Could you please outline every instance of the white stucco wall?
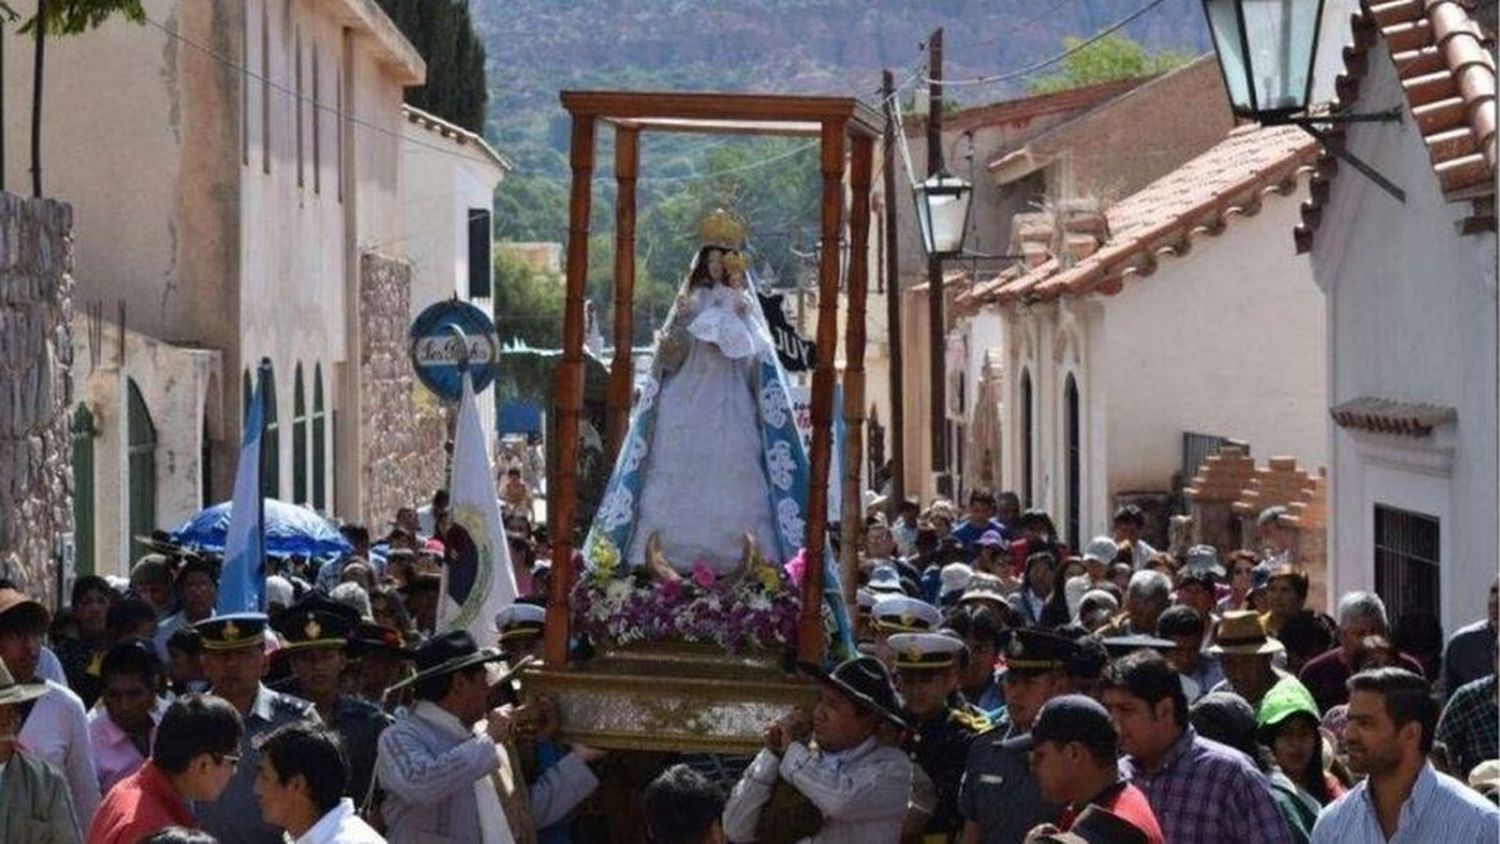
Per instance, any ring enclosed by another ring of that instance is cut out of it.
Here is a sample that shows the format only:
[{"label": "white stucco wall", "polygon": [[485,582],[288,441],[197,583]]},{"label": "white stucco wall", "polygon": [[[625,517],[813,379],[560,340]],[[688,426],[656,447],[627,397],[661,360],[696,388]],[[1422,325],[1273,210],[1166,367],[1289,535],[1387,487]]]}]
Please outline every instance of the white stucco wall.
[{"label": "white stucco wall", "polygon": [[[1328,297],[1327,321],[1330,340],[1330,405],[1365,396],[1454,407],[1457,419],[1428,438],[1395,437],[1333,428],[1333,469],[1331,473],[1330,594],[1374,586],[1373,509],[1378,502],[1435,516],[1440,520],[1440,598],[1442,622],[1448,631],[1483,615],[1487,589],[1497,572],[1497,450],[1496,377],[1496,235],[1460,235],[1456,226],[1471,210],[1467,204],[1446,202],[1408,107],[1402,124],[1362,124],[1349,127],[1348,148],[1406,191],[1404,205],[1347,167],[1334,181],[1313,243],[1313,268]],[[1384,43],[1372,49],[1360,92],[1360,110],[1375,111],[1404,101]]]},{"label": "white stucco wall", "polygon": [[1007,307],[1001,311],[1006,339],[1002,477],[1007,488],[1023,490],[1020,382],[1023,369],[1030,372],[1033,392],[1034,460],[1031,480],[1034,504],[1053,513],[1061,529],[1067,520],[1065,386],[1071,374],[1079,390],[1080,440],[1080,539],[1107,530],[1117,492],[1170,489],[1172,474],[1180,469],[1182,433],[1190,431],[1248,439],[1257,455],[1290,455],[1307,467],[1327,465],[1326,358],[1322,294],[1312,280],[1307,258],[1296,256],[1289,234],[1303,190],[1291,196],[1268,195],[1258,215],[1233,219],[1220,237],[1198,236],[1187,256],[1162,258],[1154,275],[1126,280],[1121,294]]},{"label": "white stucco wall", "polygon": [[1326,345],[1322,294],[1313,281],[1307,257],[1296,255],[1289,233],[1298,220],[1298,206],[1306,191],[1299,188],[1294,196],[1267,195],[1257,216],[1231,218],[1222,236],[1196,236],[1191,252],[1180,258],[1162,258],[1154,276],[1126,281],[1124,293],[1104,303],[1103,353],[1094,360],[1111,407],[1107,440],[1109,493],[1130,489],[1166,489],[1172,471],[1181,467],[1181,434],[1186,430],[1248,440],[1255,456],[1295,456],[1305,468],[1327,464],[1327,412],[1322,403],[1326,382]]}]

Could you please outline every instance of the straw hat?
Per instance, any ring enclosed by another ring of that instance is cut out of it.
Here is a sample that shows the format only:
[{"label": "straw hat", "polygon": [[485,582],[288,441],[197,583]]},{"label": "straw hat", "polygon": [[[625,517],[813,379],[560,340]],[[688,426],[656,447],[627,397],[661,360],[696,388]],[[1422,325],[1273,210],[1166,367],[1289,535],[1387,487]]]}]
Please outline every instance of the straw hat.
[{"label": "straw hat", "polygon": [[1211,654],[1267,655],[1284,651],[1284,645],[1276,639],[1267,636],[1259,615],[1252,610],[1226,612],[1219,623],[1215,644],[1209,648]]},{"label": "straw hat", "polygon": [[46,694],[49,690],[45,682],[17,683],[3,661],[0,659],[0,706],[6,706],[20,704],[40,697]]}]

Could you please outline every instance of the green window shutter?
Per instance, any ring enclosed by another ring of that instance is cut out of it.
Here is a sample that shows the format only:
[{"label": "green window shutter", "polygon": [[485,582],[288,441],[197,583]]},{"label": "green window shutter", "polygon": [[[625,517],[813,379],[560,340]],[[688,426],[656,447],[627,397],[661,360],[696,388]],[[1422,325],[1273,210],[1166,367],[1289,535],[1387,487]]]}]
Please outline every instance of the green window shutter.
[{"label": "green window shutter", "polygon": [[156,528],[156,486],[155,471],[157,436],[149,411],[135,382],[127,380],[127,454],[128,476],[128,520],[132,549],[137,553],[143,553],[145,549],[133,539],[137,536],[149,536]]}]

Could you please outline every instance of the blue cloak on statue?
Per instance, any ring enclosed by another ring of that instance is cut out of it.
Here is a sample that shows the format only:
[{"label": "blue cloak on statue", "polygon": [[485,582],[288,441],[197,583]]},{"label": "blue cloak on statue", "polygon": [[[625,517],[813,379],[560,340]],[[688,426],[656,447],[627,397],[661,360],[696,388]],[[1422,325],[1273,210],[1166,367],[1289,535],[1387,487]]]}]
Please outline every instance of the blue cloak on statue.
[{"label": "blue cloak on statue", "polygon": [[[804,547],[810,478],[809,461],[796,425],[785,376],[755,294],[753,273],[736,265],[732,283],[720,263],[726,251],[707,246],[701,251],[655,345],[650,371],[639,379],[629,428],[584,547],[585,563],[594,566],[599,549],[610,546],[628,566],[644,565],[653,554],[684,575],[703,564],[721,576],[741,566],[753,541],[763,558],[785,563]],[[822,551],[831,658],[853,654],[853,643],[833,555],[826,546]]]}]

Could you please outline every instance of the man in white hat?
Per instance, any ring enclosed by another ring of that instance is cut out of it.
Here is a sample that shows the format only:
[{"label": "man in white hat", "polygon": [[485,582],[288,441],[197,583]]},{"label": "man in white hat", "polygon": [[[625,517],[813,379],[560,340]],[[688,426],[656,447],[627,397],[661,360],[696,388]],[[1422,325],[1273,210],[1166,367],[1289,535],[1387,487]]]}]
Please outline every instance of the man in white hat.
[{"label": "man in white hat", "polygon": [[1082,557],[1086,569],[1086,573],[1068,579],[1064,585],[1066,598],[1070,614],[1074,620],[1078,620],[1083,596],[1090,590],[1103,587],[1108,581],[1109,568],[1118,552],[1118,546],[1110,536],[1097,536],[1086,545]]},{"label": "man in white hat", "polygon": [[888,643],[895,655],[896,667],[907,718],[917,736],[914,760],[932,781],[936,794],[934,811],[925,828],[925,835],[957,836],[962,830],[963,819],[958,806],[960,786],[968,758],[970,745],[974,738],[991,727],[989,719],[970,704],[958,693],[960,673],[965,657],[965,646],[962,640],[945,633],[904,633],[891,636]]},{"label": "man in white hat", "polygon": [[16,742],[21,720],[19,707],[49,694],[47,682],[18,683],[0,660],[0,796],[0,840],[11,842],[41,841],[58,842],[80,842],[82,838],[75,820],[67,781],[43,759],[19,748]]}]

